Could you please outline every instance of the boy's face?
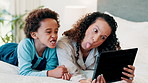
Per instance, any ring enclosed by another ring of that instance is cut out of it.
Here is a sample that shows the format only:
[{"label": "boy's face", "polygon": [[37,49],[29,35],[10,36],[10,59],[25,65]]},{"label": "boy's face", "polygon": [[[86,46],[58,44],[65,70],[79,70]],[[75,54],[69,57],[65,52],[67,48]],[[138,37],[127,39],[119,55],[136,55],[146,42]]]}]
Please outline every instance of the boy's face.
[{"label": "boy's face", "polygon": [[41,25],[38,29],[36,33],[35,31],[36,36],[35,41],[39,42],[38,43],[38,44],[42,44],[40,45],[44,47],[55,48],[57,39],[58,37],[58,25],[56,20],[55,19],[47,18],[45,19],[40,22]]}]

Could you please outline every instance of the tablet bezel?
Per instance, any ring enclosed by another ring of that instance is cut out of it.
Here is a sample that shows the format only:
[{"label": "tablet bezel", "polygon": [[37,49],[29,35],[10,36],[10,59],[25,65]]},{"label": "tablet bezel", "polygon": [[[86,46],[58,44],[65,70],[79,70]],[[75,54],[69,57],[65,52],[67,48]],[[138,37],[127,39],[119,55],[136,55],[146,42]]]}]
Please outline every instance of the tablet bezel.
[{"label": "tablet bezel", "polygon": [[[97,57],[97,61],[95,67],[93,75],[93,78],[91,79],[95,79],[98,75],[103,74],[104,78],[105,78],[106,82],[111,82],[120,81],[122,76],[123,77],[129,78],[127,77],[122,74],[123,70],[123,67],[127,67],[127,65],[133,65],[137,52],[138,48],[132,48],[130,49],[119,50],[111,51],[103,52],[100,54],[101,55]],[[111,68],[107,69],[105,68],[108,68],[103,65],[112,65],[115,61],[115,65],[114,63],[113,65],[113,66],[118,67],[120,68],[109,67]],[[127,61],[123,63],[122,61],[119,61],[123,59]],[[109,61],[105,61],[105,59],[107,60],[111,60]],[[116,70],[111,70],[114,69]],[[121,67],[120,65],[121,63]],[[116,60],[117,59],[119,60]]]}]

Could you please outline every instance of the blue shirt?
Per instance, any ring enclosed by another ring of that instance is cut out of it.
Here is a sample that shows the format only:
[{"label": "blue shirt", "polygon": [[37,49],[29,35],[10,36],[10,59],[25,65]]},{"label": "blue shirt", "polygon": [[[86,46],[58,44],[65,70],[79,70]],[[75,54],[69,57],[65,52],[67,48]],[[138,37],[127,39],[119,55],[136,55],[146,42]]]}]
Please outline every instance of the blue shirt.
[{"label": "blue shirt", "polygon": [[47,72],[48,70],[52,70],[56,68],[58,64],[58,60],[56,52],[56,50],[54,47],[53,49],[46,47],[46,48],[43,53],[42,56],[43,57],[38,56],[37,52],[36,51],[34,43],[34,39],[25,38],[25,39],[20,42],[18,46],[17,52],[18,56],[18,62],[19,72],[21,75],[36,76],[47,76]]}]

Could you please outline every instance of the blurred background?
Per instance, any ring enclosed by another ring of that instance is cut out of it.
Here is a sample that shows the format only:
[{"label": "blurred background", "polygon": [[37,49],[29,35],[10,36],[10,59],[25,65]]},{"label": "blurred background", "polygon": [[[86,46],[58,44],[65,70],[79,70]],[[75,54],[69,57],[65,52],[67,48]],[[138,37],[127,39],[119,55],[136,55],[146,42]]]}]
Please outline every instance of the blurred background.
[{"label": "blurred background", "polygon": [[70,29],[73,24],[83,15],[87,13],[92,12],[97,10],[97,0],[0,0],[0,45],[1,45],[5,43],[14,42],[19,43],[25,36],[23,30],[24,23],[24,19],[28,12],[32,11],[34,9],[42,7],[44,8],[48,8],[57,12],[60,16],[60,26],[61,24],[59,31],[59,37],[61,37],[63,32],[64,31]]}]

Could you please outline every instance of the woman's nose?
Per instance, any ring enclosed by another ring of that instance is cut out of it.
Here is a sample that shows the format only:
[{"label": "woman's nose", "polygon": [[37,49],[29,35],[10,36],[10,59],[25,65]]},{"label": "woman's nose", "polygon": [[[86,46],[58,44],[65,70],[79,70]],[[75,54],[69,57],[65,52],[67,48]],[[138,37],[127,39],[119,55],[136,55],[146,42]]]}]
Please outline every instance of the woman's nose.
[{"label": "woman's nose", "polygon": [[95,42],[99,40],[100,36],[101,35],[95,35],[93,38],[94,43]]}]

